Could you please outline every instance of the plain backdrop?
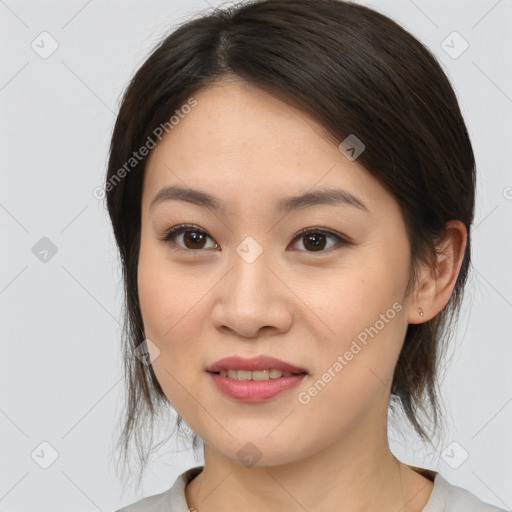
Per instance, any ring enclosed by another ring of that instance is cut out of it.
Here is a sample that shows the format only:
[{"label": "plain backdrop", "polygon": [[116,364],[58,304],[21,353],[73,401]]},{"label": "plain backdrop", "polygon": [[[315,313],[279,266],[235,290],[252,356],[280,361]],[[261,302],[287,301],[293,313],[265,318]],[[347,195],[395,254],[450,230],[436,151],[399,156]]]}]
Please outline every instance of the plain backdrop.
[{"label": "plain backdrop", "polygon": [[[121,495],[121,485],[114,473],[112,451],[124,391],[120,352],[122,283],[117,254],[103,201],[96,200],[92,191],[103,183],[109,139],[121,95],[132,75],[162,37],[193,14],[220,5],[216,0],[107,0],[30,1],[24,0],[0,0],[0,131],[0,318],[1,322],[0,397],[0,511],[112,511],[144,496],[167,490],[179,473],[199,463],[186,445],[176,454],[162,452],[150,464],[141,492]],[[392,17],[427,45],[437,56],[456,90],[474,147],[478,174],[476,219],[473,230],[473,271],[443,384],[444,398],[449,415],[445,445],[438,449],[420,444],[407,424],[400,428],[406,437],[390,430],[392,449],[402,461],[440,471],[448,480],[503,508],[512,509],[512,440],[512,340],[510,322],[512,318],[511,222],[512,218],[511,124],[512,106],[512,2],[508,0],[387,0],[364,3]]]}]

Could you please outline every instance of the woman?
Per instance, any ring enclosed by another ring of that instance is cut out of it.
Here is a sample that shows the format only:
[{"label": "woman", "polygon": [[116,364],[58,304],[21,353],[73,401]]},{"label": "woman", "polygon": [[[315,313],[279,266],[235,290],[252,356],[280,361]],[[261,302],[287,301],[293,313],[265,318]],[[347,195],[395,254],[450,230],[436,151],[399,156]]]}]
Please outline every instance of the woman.
[{"label": "woman", "polygon": [[193,19],[168,36],[137,72],[125,93],[113,134],[106,186],[107,205],[122,260],[127,309],[125,347],[128,399],[122,445],[125,450],[134,437],[143,461],[146,457],[141,441],[147,430],[145,420],[172,406],[194,433],[194,448],[199,439],[204,442],[204,463],[181,474],[168,491],[127,506],[121,511],[306,511],[367,510],[413,512],[498,511],[469,492],[449,483],[437,472],[402,464],[388,448],[387,410],[401,407],[417,433],[427,441],[438,428],[441,414],[436,391],[436,370],[444,340],[460,305],[470,261],[470,229],[474,214],[475,164],[470,140],[451,85],[430,51],[391,19],[365,7],[337,0],[268,0],[247,3]]}]

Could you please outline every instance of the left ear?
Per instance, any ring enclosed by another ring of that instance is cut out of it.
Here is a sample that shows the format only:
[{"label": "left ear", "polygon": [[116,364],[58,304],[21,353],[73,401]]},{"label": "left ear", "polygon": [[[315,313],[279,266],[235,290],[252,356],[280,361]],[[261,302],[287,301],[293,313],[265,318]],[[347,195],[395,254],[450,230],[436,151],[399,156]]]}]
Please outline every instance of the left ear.
[{"label": "left ear", "polygon": [[[446,233],[444,238],[437,248],[437,268],[433,266],[424,269],[415,292],[415,298],[410,307],[408,323],[422,323],[436,316],[446,305],[450,299],[463,261],[467,240],[467,231],[463,222],[459,220],[451,220],[446,223]],[[418,307],[422,308],[424,313],[421,317],[418,312]]]}]

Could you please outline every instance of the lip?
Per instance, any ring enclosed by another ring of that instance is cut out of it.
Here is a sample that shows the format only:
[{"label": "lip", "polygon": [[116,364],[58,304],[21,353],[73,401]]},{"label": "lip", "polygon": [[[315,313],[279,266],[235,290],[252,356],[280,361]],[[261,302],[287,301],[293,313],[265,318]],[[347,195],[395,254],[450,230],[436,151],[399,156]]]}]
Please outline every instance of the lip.
[{"label": "lip", "polygon": [[219,390],[226,395],[239,401],[255,403],[264,401],[274,397],[278,394],[294,387],[301,383],[303,379],[307,377],[307,374],[303,373],[296,375],[274,379],[259,381],[248,380],[244,381],[240,381],[214,373],[209,374],[217,388]]},{"label": "lip", "polygon": [[[305,368],[298,367],[290,363],[269,356],[261,355],[253,358],[243,358],[239,356],[232,356],[221,359],[209,366],[206,370],[211,373],[219,372],[221,370],[244,370],[253,371],[269,369],[278,369],[282,371],[286,371],[299,374],[302,373],[308,373]],[[261,383],[265,381],[257,381]]]}]

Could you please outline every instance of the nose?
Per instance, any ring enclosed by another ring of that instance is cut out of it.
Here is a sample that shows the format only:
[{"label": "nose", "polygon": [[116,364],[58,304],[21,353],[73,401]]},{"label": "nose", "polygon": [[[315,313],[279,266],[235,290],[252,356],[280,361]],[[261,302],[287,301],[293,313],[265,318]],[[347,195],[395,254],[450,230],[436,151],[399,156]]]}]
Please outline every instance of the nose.
[{"label": "nose", "polygon": [[236,253],[232,267],[217,286],[216,297],[212,313],[212,320],[215,328],[221,331],[233,333],[240,337],[251,338],[256,338],[268,335],[283,333],[290,329],[293,319],[293,294],[284,282],[283,276],[279,275],[278,266],[271,263],[263,251],[253,262]]}]

